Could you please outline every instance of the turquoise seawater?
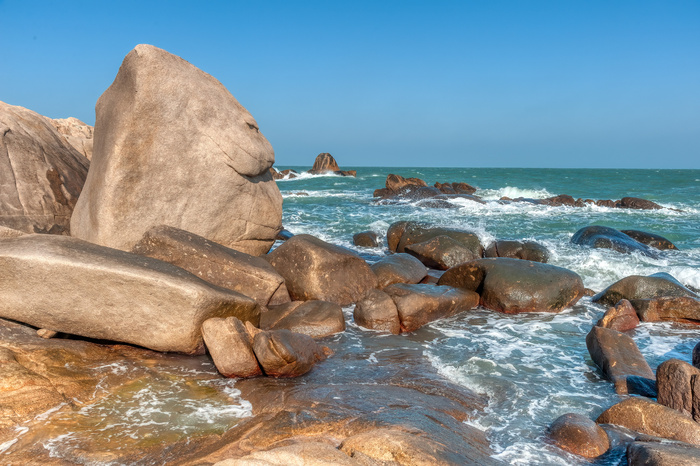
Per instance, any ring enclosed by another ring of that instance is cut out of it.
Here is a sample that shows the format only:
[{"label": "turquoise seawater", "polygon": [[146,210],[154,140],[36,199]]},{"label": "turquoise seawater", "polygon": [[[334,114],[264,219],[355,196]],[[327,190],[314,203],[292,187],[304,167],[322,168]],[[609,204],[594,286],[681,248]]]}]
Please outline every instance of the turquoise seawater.
[{"label": "turquoise seawater", "polygon": [[[692,287],[700,288],[700,170],[509,169],[467,168],[395,168],[341,167],[357,170],[357,177],[303,175],[296,179],[277,181],[284,198],[283,226],[295,234],[307,233],[354,250],[371,263],[387,254],[386,246],[368,249],[352,246],[352,234],[369,229],[384,235],[393,221],[416,220],[474,231],[485,246],[496,239],[533,239],[549,247],[552,264],[568,268],[582,276],[585,286],[597,291],[628,275],[666,272]],[[435,368],[447,379],[489,396],[488,410],[469,422],[485,431],[498,458],[509,464],[584,464],[580,459],[544,443],[545,428],[560,415],[574,411],[595,419],[601,412],[620,400],[609,382],[603,380],[586,349],[585,336],[606,310],[584,298],[579,304],[558,314],[505,315],[485,310],[468,311],[448,320],[438,321],[399,341],[408,348],[419,346]],[[421,178],[431,185],[436,182],[465,182],[479,189],[474,193],[488,202],[481,204],[466,200],[454,200],[455,208],[441,209],[419,207],[411,202],[380,206],[373,198],[373,190],[383,187],[388,173]],[[586,225],[603,225],[621,229],[638,229],[662,235],[675,243],[680,250],[663,252],[657,259],[570,244],[572,234]],[[690,350],[700,339],[697,327],[674,324],[644,323],[631,334],[654,370],[663,361],[672,357],[690,361]],[[599,207],[554,207],[520,203],[503,204],[496,201],[502,197],[543,198],[565,193],[577,198],[617,200],[627,196],[645,198],[664,206],[663,210],[634,210]],[[599,464],[618,464],[623,453],[619,449],[595,461]],[[309,167],[279,167],[303,171]],[[366,355],[371,362],[375,353]]]}]

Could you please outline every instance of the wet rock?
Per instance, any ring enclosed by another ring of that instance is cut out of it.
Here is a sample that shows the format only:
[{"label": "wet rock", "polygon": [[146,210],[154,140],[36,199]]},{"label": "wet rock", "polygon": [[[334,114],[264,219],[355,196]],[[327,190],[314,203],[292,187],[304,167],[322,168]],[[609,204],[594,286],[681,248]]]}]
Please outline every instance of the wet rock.
[{"label": "wet rock", "polygon": [[625,197],[616,203],[616,207],[623,208],[633,209],[650,210],[657,210],[663,207],[649,200],[633,197]]},{"label": "wet rock", "polygon": [[338,304],[325,301],[313,300],[304,302],[298,301],[277,306],[270,306],[267,312],[262,313],[260,325],[262,329],[285,329],[310,336],[314,338],[321,338],[345,331],[345,321],[342,309]]},{"label": "wet rock", "polygon": [[480,258],[479,252],[479,248],[468,248],[458,241],[446,235],[440,235],[423,242],[406,245],[404,249],[406,253],[410,254],[417,258],[426,266],[434,269],[445,270],[462,263]]},{"label": "wet rock", "polygon": [[248,332],[244,324],[234,316],[226,318],[215,318],[207,319],[202,325],[202,334],[208,350],[218,371],[226,377],[238,377],[242,378],[260,376],[262,372],[252,348],[253,338]]},{"label": "wet rock", "polygon": [[53,119],[47,118],[49,122],[64,138],[68,144],[69,144],[89,160],[92,158],[94,129],[92,126],[86,124],[78,119],[73,117],[62,119]]},{"label": "wet rock", "polygon": [[700,299],[691,297],[664,297],[652,299],[635,299],[631,301],[641,321],[652,322],[670,321],[695,324],[700,324]]},{"label": "wet rock", "polygon": [[588,226],[580,229],[571,237],[571,243],[596,248],[602,248],[611,249],[623,253],[631,253],[636,252],[649,257],[656,257],[657,253],[646,245],[639,242],[627,235],[613,228],[602,226]]},{"label": "wet rock", "polygon": [[412,284],[419,283],[427,274],[426,268],[421,261],[409,254],[403,253],[397,253],[386,257],[371,265],[371,269],[378,278],[378,288],[383,289],[391,284],[400,283],[407,283]]},{"label": "wet rock", "polygon": [[3,293],[0,302],[0,316],[26,323],[38,327],[91,338],[125,342],[157,350],[187,353],[200,353],[204,349],[200,330],[202,322],[208,318],[234,316],[257,323],[259,318],[259,307],[255,301],[238,293],[209,284],[182,269],[161,261],[85,242],[75,238],[49,235],[28,235],[0,241],[0,280],[3,284]]},{"label": "wet rock", "polygon": [[552,197],[538,200],[537,203],[542,205],[555,206],[563,206],[582,207],[584,203],[580,200],[576,201],[571,195],[562,194]]},{"label": "wet rock", "polygon": [[402,332],[411,332],[434,320],[451,316],[457,313],[475,308],[479,301],[478,295],[474,292],[446,286],[440,286],[417,284],[394,284],[384,289],[394,302],[398,311]]},{"label": "wet rock", "polygon": [[288,330],[273,330],[258,333],[253,339],[253,349],[261,367],[266,375],[274,377],[297,377],[305,374],[310,371],[316,362],[326,358],[322,349],[310,336],[292,332]]},{"label": "wet rock", "polygon": [[295,235],[265,257],[284,279],[292,300],[321,300],[333,302],[343,306],[355,302],[369,290],[377,287],[377,278],[365,261],[350,250],[329,244],[310,235]]},{"label": "wet rock", "polygon": [[610,444],[607,433],[597,424],[590,419],[582,415],[574,413],[569,413],[561,416],[554,421],[550,427],[548,433],[549,439],[557,446],[568,452],[588,458],[594,458],[599,456],[606,452],[609,448]]},{"label": "wet rock", "polygon": [[285,229],[283,229],[277,234],[275,239],[281,241],[285,241],[289,239],[295,235],[289,231]]},{"label": "wet rock", "polygon": [[686,362],[673,358],[663,362],[658,366],[656,374],[657,388],[658,394],[657,401],[658,403],[678,411],[689,416],[693,416],[693,393],[691,385],[691,377],[700,375],[700,369],[694,367]]},{"label": "wet rock", "polygon": [[269,171],[271,175],[274,180],[287,179],[292,179],[298,177],[298,173],[294,170],[290,169],[286,169],[279,172],[275,167],[270,167]]},{"label": "wet rock", "polygon": [[408,222],[404,228],[399,241],[394,252],[404,253],[406,247],[415,244],[425,242],[440,236],[445,236],[449,237],[467,249],[472,251],[474,256],[479,257],[483,257],[483,248],[478,237],[474,233],[453,228],[437,227],[426,224],[415,222]]},{"label": "wet rock", "polygon": [[442,183],[436,182],[434,186],[442,192],[446,194],[473,194],[478,189],[464,182],[460,182]]},{"label": "wet rock", "polygon": [[630,391],[627,386],[627,376],[634,375],[651,380],[655,379],[654,374],[632,338],[618,331],[598,326],[594,326],[586,338],[586,344],[592,360],[601,370],[606,378],[614,383],[616,392],[620,394],[626,394]]},{"label": "wet rock", "polygon": [[620,332],[624,332],[636,328],[638,325],[640,320],[635,309],[629,301],[625,299],[621,299],[615,306],[608,309],[600,320],[595,324],[598,326],[612,329]]},{"label": "wet rock", "polygon": [[649,398],[656,398],[658,393],[657,394],[656,380],[634,375],[628,375],[626,378],[627,394],[634,394]]},{"label": "wet rock", "polygon": [[635,300],[646,300],[665,297],[681,297],[685,296],[695,298],[699,298],[699,296],[681,284],[673,277],[666,273],[659,273],[648,276],[644,276],[634,275],[621,279],[593,297],[592,301],[603,305],[612,306],[622,299],[626,299],[632,302]]},{"label": "wet rock", "polygon": [[255,466],[277,465],[282,466],[286,465],[313,466],[357,466],[362,464],[334,446],[327,442],[315,441],[298,441],[288,445],[282,446],[265,451],[257,451],[241,458],[219,461],[213,466],[242,466],[246,465]]},{"label": "wet rock", "polygon": [[380,245],[379,235],[375,232],[371,231],[364,231],[353,235],[353,244],[357,246],[364,247],[379,247]]},{"label": "wet rock", "polygon": [[98,100],[96,107],[96,127],[92,165],[71,220],[71,235],[104,246],[130,250],[149,228],[163,224],[186,230],[233,249],[253,255],[265,254],[270,248],[281,226],[282,197],[268,170],[274,162],[274,151],[259,129],[255,120],[219,81],[180,58],[156,47],[141,44],[126,56],[114,81]]},{"label": "wet rock", "polygon": [[382,197],[384,198],[405,195],[421,187],[426,187],[428,183],[418,178],[405,178],[399,175],[393,174],[389,174],[385,182],[385,188],[375,190],[374,197]]},{"label": "wet rock", "polygon": [[140,241],[133,246],[132,253],[164,261],[180,267],[208,282],[237,292],[254,299],[262,306],[279,304],[289,302],[290,298],[283,279],[268,262],[263,259],[231,249],[190,232],[164,225],[160,225],[149,229]]},{"label": "wet rock", "polygon": [[356,304],[353,313],[353,317],[356,324],[362,327],[375,330],[397,334],[401,333],[401,325],[398,310],[391,296],[383,291],[375,289],[370,291],[361,299]]},{"label": "wet rock", "polygon": [[678,248],[669,240],[659,235],[637,230],[621,230],[621,232],[629,236],[636,241],[660,250],[677,250]]},{"label": "wet rock", "polygon": [[616,424],[641,433],[672,440],[677,440],[696,445],[700,444],[700,425],[688,417],[675,410],[641,397],[632,397],[614,405],[602,413],[595,421],[599,424]]},{"label": "wet rock", "polygon": [[388,249],[393,252],[397,252],[398,245],[405,231],[407,226],[414,222],[404,221],[394,222],[388,229],[387,232],[387,241]]},{"label": "wet rock", "polygon": [[43,233],[68,234],[70,218],[87,176],[89,161],[66,141],[56,130],[49,119],[27,109],[0,102],[0,200],[0,225],[27,233]]},{"label": "wet rock", "polygon": [[344,176],[356,176],[356,170],[346,171],[340,170],[340,169],[336,161],[330,153],[320,153],[315,160],[312,169],[307,172],[311,174],[334,174]]},{"label": "wet rock", "polygon": [[536,262],[547,263],[549,258],[549,252],[546,247],[532,241],[520,241],[500,240],[493,243],[487,247],[484,253],[484,257],[506,257],[532,261]]},{"label": "wet rock", "polygon": [[694,367],[699,368],[700,368],[700,341],[699,343],[695,345],[692,351],[692,363]]},{"label": "wet rock", "polygon": [[583,284],[581,278],[574,272],[548,264],[508,258],[487,258],[461,264],[446,271],[437,284],[453,286],[477,292],[481,295],[480,304],[490,309],[507,313],[536,312],[557,312],[573,305],[583,296]]},{"label": "wet rock", "polygon": [[694,466],[700,463],[700,448],[694,447],[692,445],[675,443],[674,444],[654,442],[634,442],[628,445],[627,452],[628,464],[633,465],[664,466]]}]

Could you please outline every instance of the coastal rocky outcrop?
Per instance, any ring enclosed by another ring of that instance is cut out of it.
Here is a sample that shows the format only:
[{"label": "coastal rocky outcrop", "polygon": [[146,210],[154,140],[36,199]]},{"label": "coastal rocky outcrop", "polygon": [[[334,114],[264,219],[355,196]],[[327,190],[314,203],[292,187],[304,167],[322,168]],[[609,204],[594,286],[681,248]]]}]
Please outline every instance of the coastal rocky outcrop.
[{"label": "coastal rocky outcrop", "polygon": [[285,280],[286,286],[293,301],[326,300],[343,306],[355,302],[369,290],[377,287],[377,278],[367,263],[356,254],[348,249],[327,243],[310,235],[294,235],[265,257],[272,266]]},{"label": "coastal rocky outcrop", "polygon": [[274,162],[273,148],[261,133],[255,120],[219,81],[184,60],[161,49],[141,44],[126,56],[114,81],[97,102],[93,159],[84,187],[71,218],[71,235],[98,244],[129,251],[150,227],[163,224],[189,231],[226,246],[253,255],[265,254],[270,248],[281,225],[282,197],[268,170]]},{"label": "coastal rocky outcrop", "polygon": [[316,158],[312,167],[307,173],[316,175],[325,174],[333,174],[343,176],[350,176],[355,177],[357,173],[356,170],[345,171],[340,169],[334,157],[329,153],[320,153]]},{"label": "coastal rocky outcrop", "polygon": [[549,252],[546,247],[536,242],[531,241],[497,240],[490,244],[484,251],[484,257],[506,257],[532,261],[536,262],[547,263],[549,259]]},{"label": "coastal rocky outcrop", "polygon": [[576,199],[569,195],[564,194],[542,199],[518,198],[513,199],[506,197],[502,197],[500,201],[515,202],[525,202],[533,204],[552,206],[584,207],[591,204],[603,207],[626,209],[653,210],[663,209],[663,207],[649,200],[633,197],[624,197],[619,200],[602,200],[584,199],[580,198]]},{"label": "coastal rocky outcrop", "polygon": [[65,139],[68,143],[89,160],[92,159],[93,148],[94,128],[78,119],[73,117],[62,119],[53,119],[47,118],[51,124]]},{"label": "coastal rocky outcrop", "polygon": [[90,161],[72,147],[54,127],[47,118],[27,109],[0,102],[0,201],[0,225],[28,233],[43,233],[68,234],[70,230],[70,218],[84,185]]},{"label": "coastal rocky outcrop", "polygon": [[446,271],[438,281],[438,285],[447,285],[478,292],[480,296],[480,304],[489,309],[510,314],[526,312],[558,312],[575,304],[583,295],[584,289],[581,277],[576,273],[566,269],[542,263],[509,258],[486,258],[460,264]]},{"label": "coastal rocky outcrop", "polygon": [[75,238],[51,235],[26,235],[0,240],[0,279],[1,285],[0,316],[42,328],[92,338],[130,343],[159,351],[188,353],[201,353],[204,349],[200,329],[202,322],[211,317],[238,316],[241,320],[259,324],[259,306],[253,299],[208,283],[180,268],[161,261],[89,243]]},{"label": "coastal rocky outcrop", "polygon": [[298,172],[292,169],[287,169],[279,171],[274,167],[270,167],[269,171],[271,175],[274,180],[285,179],[293,179],[298,177]]},{"label": "coastal rocky outcrop", "polygon": [[636,252],[646,256],[653,257],[657,256],[655,250],[618,230],[609,227],[601,226],[588,226],[580,229],[571,237],[571,243],[596,248],[604,248],[627,254]]},{"label": "coastal rocky outcrop", "polygon": [[461,182],[443,183],[436,182],[433,187],[429,187],[424,180],[417,178],[405,178],[400,175],[390,174],[386,177],[385,187],[375,190],[373,196],[379,200],[392,202],[401,200],[422,201],[421,205],[428,207],[455,207],[448,202],[449,199],[460,198],[482,203],[485,203],[480,197],[472,195],[477,189],[465,183]]}]

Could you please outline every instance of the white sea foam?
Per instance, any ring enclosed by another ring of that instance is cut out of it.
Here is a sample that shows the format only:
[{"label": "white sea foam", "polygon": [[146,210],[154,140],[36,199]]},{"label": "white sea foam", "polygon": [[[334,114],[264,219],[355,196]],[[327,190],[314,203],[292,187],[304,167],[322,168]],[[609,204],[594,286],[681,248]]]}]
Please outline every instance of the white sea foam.
[{"label": "white sea foam", "polygon": [[497,189],[488,189],[478,190],[475,194],[485,199],[492,200],[497,200],[506,197],[513,199],[520,198],[542,199],[552,197],[555,195],[543,188],[539,189],[526,189],[509,186]]}]

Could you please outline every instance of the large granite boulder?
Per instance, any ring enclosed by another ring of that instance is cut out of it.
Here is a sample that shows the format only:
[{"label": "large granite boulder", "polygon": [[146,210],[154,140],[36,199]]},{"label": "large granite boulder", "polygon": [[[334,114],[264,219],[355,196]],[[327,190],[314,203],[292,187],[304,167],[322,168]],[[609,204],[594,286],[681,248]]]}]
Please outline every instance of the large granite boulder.
[{"label": "large granite boulder", "polygon": [[310,336],[284,330],[264,331],[256,334],[253,340],[253,349],[261,367],[267,376],[286,378],[300,376],[310,371],[315,363],[326,358],[324,351]]},{"label": "large granite boulder", "polygon": [[405,283],[414,284],[418,283],[426,277],[427,273],[426,267],[421,261],[409,254],[403,253],[396,253],[388,256],[371,265],[371,269],[376,275],[378,279],[378,288],[382,289],[390,285],[397,283]]},{"label": "large granite boulder", "polygon": [[353,235],[353,244],[357,246],[364,247],[378,247],[381,245],[380,241],[379,236],[376,232],[370,231],[363,231]]},{"label": "large granite boulder", "polygon": [[224,318],[210,318],[202,323],[202,334],[207,348],[219,373],[227,377],[244,378],[262,375],[262,371],[259,365],[252,347],[253,343],[253,337],[247,330],[244,324],[234,316]]},{"label": "large granite boulder", "polygon": [[618,331],[603,327],[594,326],[586,338],[586,344],[592,360],[601,370],[606,378],[614,383],[616,392],[621,395],[630,393],[627,380],[629,376],[638,376],[648,380],[655,380],[654,374],[632,338]]},{"label": "large granite boulder", "polygon": [[640,320],[635,309],[629,301],[625,299],[621,299],[615,306],[608,309],[596,325],[599,326],[612,329],[620,332],[624,332],[636,328],[639,324]]},{"label": "large granite boulder", "polygon": [[636,230],[621,230],[621,232],[629,236],[636,241],[659,250],[670,250],[668,249],[676,250],[678,249],[671,241],[662,236],[647,232]]},{"label": "large granite boulder", "polygon": [[343,306],[355,302],[369,290],[377,287],[377,278],[366,262],[353,252],[347,249],[327,243],[315,237],[303,234],[293,236],[266,256],[267,260],[284,279],[291,298],[296,301],[323,300],[333,302]]},{"label": "large granite boulder", "polygon": [[605,453],[610,448],[610,442],[607,433],[597,424],[589,418],[577,413],[569,413],[561,416],[555,420],[549,428],[547,435],[549,440],[557,446],[568,452],[588,458],[595,458]]},{"label": "large granite boulder", "polygon": [[93,146],[94,128],[78,119],[73,117],[62,119],[48,119],[50,123],[64,138],[68,143],[89,160],[92,160]]},{"label": "large granite boulder", "polygon": [[546,247],[533,241],[497,240],[487,247],[484,252],[484,257],[506,257],[532,261],[536,262],[547,263],[549,259],[549,252]]},{"label": "large granite boulder", "polygon": [[440,235],[419,243],[412,244],[404,246],[405,252],[412,255],[418,259],[426,266],[435,269],[442,270],[446,270],[459,264],[481,258],[479,248],[468,248],[458,241],[447,235]]},{"label": "large granite boulder", "polygon": [[46,118],[30,110],[0,102],[0,225],[29,233],[45,233],[68,234],[70,218],[84,184],[88,171],[89,161],[69,144],[56,130]]},{"label": "large granite boulder", "polygon": [[588,226],[580,229],[572,236],[571,241],[574,244],[596,248],[602,248],[611,249],[623,253],[631,253],[636,252],[649,257],[656,257],[657,253],[648,246],[613,228],[602,226]]},{"label": "large granite boulder", "polygon": [[478,292],[480,296],[480,304],[487,308],[506,313],[537,312],[558,312],[575,304],[583,296],[584,290],[582,279],[576,273],[566,269],[542,263],[510,258],[486,258],[458,265],[446,271],[438,281],[438,285],[448,285]]},{"label": "large granite boulder", "polygon": [[231,249],[190,232],[164,225],[150,228],[132,249],[133,253],[154,258],[170,263],[186,270],[202,279],[221,287],[233,290],[254,299],[263,306],[281,304],[290,301],[283,277],[264,259]]},{"label": "large granite boulder", "polygon": [[259,306],[253,299],[208,283],[180,268],[161,261],[93,244],[74,238],[49,235],[28,235],[0,240],[0,316],[51,330],[93,338],[130,343],[159,351],[190,353],[201,353],[204,349],[200,326],[207,318],[233,316],[257,324],[259,320]]},{"label": "large granite boulder", "polygon": [[334,174],[342,176],[356,176],[356,170],[345,171],[341,170],[333,156],[329,153],[322,153],[317,156],[311,169],[307,173],[314,174]]},{"label": "large granite boulder", "polygon": [[[700,377],[700,370],[688,363],[674,358],[662,362],[658,367],[656,375],[658,396],[657,397],[657,402],[663,405],[674,409],[689,416],[694,416],[693,403],[695,397],[699,397],[700,393],[693,394],[692,379],[696,377]],[[696,414],[700,416],[700,412]]]},{"label": "large granite boulder", "polygon": [[[473,253],[473,256],[479,258],[483,256],[483,247],[477,235],[472,232],[462,230],[454,228],[438,227],[427,224],[416,222],[408,222],[402,227],[401,223],[390,227],[391,234],[400,236],[396,248],[392,251],[402,253],[407,252],[406,247],[412,245],[429,241],[440,236],[447,236],[459,244]],[[389,241],[389,247],[391,248],[393,241]],[[390,232],[387,232],[388,237]]]},{"label": "large granite boulder", "polygon": [[628,465],[663,466],[695,466],[700,464],[700,448],[683,443],[672,443],[650,442],[636,441],[628,445],[627,450]]},{"label": "large granite boulder", "polygon": [[613,306],[622,299],[628,299],[634,306],[634,300],[646,300],[658,298],[673,297],[685,297],[700,298],[698,295],[684,286],[673,277],[666,273],[658,273],[648,276],[633,275],[624,278],[611,285],[604,290],[592,297],[592,301],[604,305]]},{"label": "large granite boulder", "polygon": [[297,301],[270,307],[261,315],[260,328],[265,329],[285,329],[310,336],[314,338],[322,338],[345,331],[345,319],[341,307],[337,304],[325,301],[313,300],[304,302]]},{"label": "large granite boulder", "polygon": [[261,133],[255,120],[219,81],[179,57],[149,45],[139,45],[126,56],[114,81],[97,102],[94,147],[92,164],[71,220],[71,235],[98,244],[129,251],[150,227],[163,224],[189,231],[226,246],[253,255],[265,254],[270,248],[281,225],[282,197],[269,171],[274,161],[273,148]]},{"label": "large granite boulder", "polygon": [[700,298],[686,297],[663,297],[651,299],[633,299],[631,302],[639,316],[640,320],[647,322],[656,322],[669,321],[696,324],[700,324]]},{"label": "large granite boulder", "polygon": [[397,307],[390,295],[383,291],[376,289],[368,291],[356,304],[353,313],[353,317],[356,324],[362,327],[374,330],[396,334],[401,333],[401,324]]}]

